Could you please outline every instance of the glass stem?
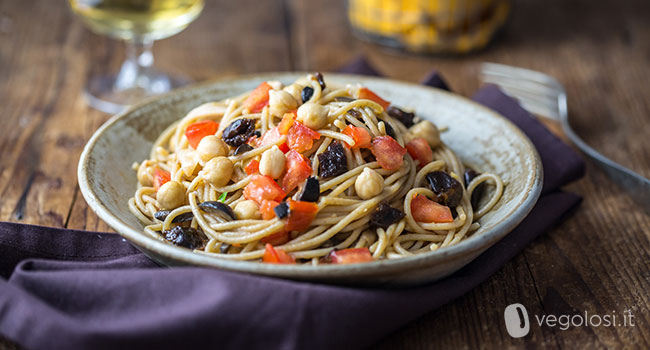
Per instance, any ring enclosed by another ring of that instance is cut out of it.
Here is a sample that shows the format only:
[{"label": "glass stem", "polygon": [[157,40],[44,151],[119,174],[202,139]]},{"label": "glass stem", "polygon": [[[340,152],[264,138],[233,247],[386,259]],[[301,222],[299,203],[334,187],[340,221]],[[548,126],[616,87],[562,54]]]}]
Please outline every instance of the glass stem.
[{"label": "glass stem", "polygon": [[126,59],[122,65],[116,79],[114,89],[118,91],[126,90],[136,88],[141,88],[145,90],[151,90],[152,78],[152,68],[154,60],[152,50],[153,44],[153,40],[137,37],[126,42]]}]

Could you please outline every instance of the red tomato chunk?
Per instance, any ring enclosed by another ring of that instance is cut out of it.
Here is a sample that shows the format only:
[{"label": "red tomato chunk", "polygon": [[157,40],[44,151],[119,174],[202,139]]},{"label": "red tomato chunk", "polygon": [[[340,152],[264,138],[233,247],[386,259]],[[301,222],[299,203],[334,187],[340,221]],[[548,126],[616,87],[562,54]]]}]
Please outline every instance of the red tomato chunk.
[{"label": "red tomato chunk", "polygon": [[262,259],[264,263],[288,264],[295,264],[295,259],[291,255],[287,253],[282,249],[274,248],[271,244],[267,243],[265,246],[265,252]]},{"label": "red tomato chunk", "polygon": [[301,154],[294,150],[292,150],[286,153],[286,171],[282,181],[282,188],[284,192],[289,193],[297,187],[311,175],[312,169],[308,159]]},{"label": "red tomato chunk", "polygon": [[355,142],[354,146],[348,145],[351,149],[368,148],[371,146],[371,137],[368,131],[364,128],[360,127],[356,127],[352,125],[349,125],[341,132],[351,137]]},{"label": "red tomato chunk", "polygon": [[390,136],[378,136],[373,139],[372,142],[371,150],[381,167],[386,170],[397,170],[403,165],[403,157],[408,151]]},{"label": "red tomato chunk", "polygon": [[244,189],[244,197],[247,199],[256,201],[258,204],[262,204],[264,200],[281,201],[287,195],[282,189],[271,177],[262,175],[253,175],[249,184]]},{"label": "red tomato chunk", "polygon": [[431,148],[427,142],[424,138],[419,137],[412,140],[406,144],[406,148],[409,154],[414,160],[418,160],[421,167],[429,163],[433,160],[433,152]]},{"label": "red tomato chunk", "polygon": [[453,222],[453,217],[450,208],[435,202],[422,195],[415,195],[411,202],[411,211],[414,221],[428,223],[448,223]]},{"label": "red tomato chunk", "polygon": [[357,263],[370,262],[374,260],[368,248],[351,248],[340,250],[336,250],[331,252],[329,256],[333,264],[346,264]]},{"label": "red tomato chunk", "polygon": [[247,98],[243,103],[244,108],[246,109],[251,113],[259,113],[264,107],[268,105],[269,101],[269,92],[272,88],[267,82],[263,82],[254,90],[250,94]]},{"label": "red tomato chunk", "polygon": [[202,138],[209,135],[214,135],[218,129],[219,124],[211,120],[204,120],[192,124],[187,127],[185,133],[189,143],[192,148],[196,149]]}]

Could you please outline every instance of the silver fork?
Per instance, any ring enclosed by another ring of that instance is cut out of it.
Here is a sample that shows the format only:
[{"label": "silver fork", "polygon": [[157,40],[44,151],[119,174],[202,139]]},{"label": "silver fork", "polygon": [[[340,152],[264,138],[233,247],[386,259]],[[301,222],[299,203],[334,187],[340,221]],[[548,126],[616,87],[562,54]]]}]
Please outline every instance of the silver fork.
[{"label": "silver fork", "polygon": [[598,152],[583,141],[572,129],[568,120],[567,97],[565,89],[555,78],[540,72],[506,65],[491,63],[483,63],[481,67],[481,81],[499,85],[505,93],[519,100],[522,106],[531,112],[558,121],[561,125],[564,133],[578,148],[599,165],[612,180],[628,191],[632,198],[645,209],[646,213],[650,213],[650,180],[615,162]]}]

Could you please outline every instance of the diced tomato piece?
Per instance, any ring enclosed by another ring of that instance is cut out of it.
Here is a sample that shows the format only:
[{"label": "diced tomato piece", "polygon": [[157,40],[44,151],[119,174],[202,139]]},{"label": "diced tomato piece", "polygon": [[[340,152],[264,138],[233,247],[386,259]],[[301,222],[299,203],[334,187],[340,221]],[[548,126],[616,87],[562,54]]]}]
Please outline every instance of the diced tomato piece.
[{"label": "diced tomato piece", "polygon": [[286,153],[286,171],[282,181],[282,188],[284,192],[289,193],[298,186],[310,176],[312,172],[312,169],[308,159],[304,156],[295,150],[291,150]]},{"label": "diced tomato piece", "polygon": [[297,117],[295,112],[288,112],[284,114],[284,115],[281,122],[280,123],[277,128],[278,128],[279,133],[286,136],[296,120]]},{"label": "diced tomato piece", "polygon": [[423,166],[427,164],[433,160],[433,153],[431,148],[428,143],[424,138],[419,137],[415,138],[406,144],[406,148],[411,157],[415,160],[419,160],[419,165]]},{"label": "diced tomato piece", "polygon": [[396,140],[389,136],[377,136],[372,141],[371,151],[383,169],[390,170],[397,170],[403,165],[403,157],[408,151],[400,145]]},{"label": "diced tomato piece", "polygon": [[287,231],[301,231],[305,230],[309,227],[315,216],[318,211],[318,206],[316,203],[303,201],[295,201],[291,199],[288,199],[289,211],[288,219],[285,227]]},{"label": "diced tomato piece", "polygon": [[262,204],[264,200],[282,201],[286,194],[282,189],[271,177],[262,175],[253,175],[249,184],[244,189],[244,197],[247,199],[256,201],[258,204]]},{"label": "diced tomato piece", "polygon": [[[274,127],[266,132],[258,143],[258,147],[265,146],[271,144],[276,144],[283,135],[280,134],[278,127]],[[285,143],[278,145],[278,146],[281,151],[285,153],[289,151],[289,146]]]},{"label": "diced tomato piece", "polygon": [[251,175],[259,172],[259,161],[254,159],[255,160],[250,161],[248,165],[245,167],[245,171],[247,175]]},{"label": "diced tomato piece", "polygon": [[368,131],[364,128],[360,127],[356,127],[352,125],[349,125],[341,132],[351,137],[355,142],[354,146],[347,145],[352,149],[365,148],[369,148],[371,145],[371,137]]},{"label": "diced tomato piece", "polygon": [[351,248],[340,250],[336,250],[331,252],[329,256],[332,263],[337,264],[344,264],[357,263],[370,262],[374,260],[368,248],[362,247],[364,248]]},{"label": "diced tomato piece", "polygon": [[263,219],[266,220],[270,220],[277,216],[276,215],[274,209],[278,204],[279,206],[279,202],[272,200],[264,200],[260,206],[260,210],[262,214]]},{"label": "diced tomato piece", "polygon": [[288,242],[289,240],[289,232],[287,231],[280,231],[269,236],[265,237],[260,240],[263,243],[268,243],[275,246],[277,245],[281,245]]},{"label": "diced tomato piece", "polygon": [[262,259],[265,263],[289,264],[295,264],[295,259],[291,255],[287,253],[282,249],[274,248],[271,244],[267,243],[265,246],[265,252]]},{"label": "diced tomato piece", "polygon": [[209,135],[214,135],[218,129],[219,124],[211,120],[204,120],[192,124],[187,127],[185,133],[189,143],[192,148],[196,149],[202,138]]},{"label": "diced tomato piece", "polygon": [[243,103],[244,108],[248,110],[250,114],[251,113],[257,113],[261,111],[264,107],[268,105],[269,101],[269,91],[273,88],[266,82],[262,82],[257,88],[253,90]]},{"label": "diced tomato piece", "polygon": [[411,202],[411,212],[415,221],[429,223],[433,222],[438,223],[448,223],[453,222],[453,217],[450,208],[435,202],[422,195],[415,195]]},{"label": "diced tomato piece", "polygon": [[308,127],[301,123],[296,121],[290,129],[288,135],[288,144],[289,148],[301,153],[305,151],[310,149],[313,145],[313,141],[319,139],[321,135],[317,132]]},{"label": "diced tomato piece", "polygon": [[369,89],[365,87],[362,87],[359,91],[359,99],[368,99],[373,101],[377,103],[385,109],[383,110],[387,109],[390,104],[391,103],[387,101],[378,96],[378,95]]},{"label": "diced tomato piece", "polygon": [[156,167],[154,171],[153,185],[155,190],[158,191],[159,188],[166,183],[171,180],[170,173],[166,171]]}]

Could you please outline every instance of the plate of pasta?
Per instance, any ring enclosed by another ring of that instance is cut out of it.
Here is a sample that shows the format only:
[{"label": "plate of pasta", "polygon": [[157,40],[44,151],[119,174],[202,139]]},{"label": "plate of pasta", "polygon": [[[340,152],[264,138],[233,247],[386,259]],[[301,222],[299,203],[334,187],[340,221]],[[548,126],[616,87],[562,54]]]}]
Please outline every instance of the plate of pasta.
[{"label": "plate of pasta", "polygon": [[79,163],[78,175],[83,196],[98,216],[155,261],[165,265],[194,265],[302,280],[359,284],[412,284],[436,280],[458,270],[511,231],[533,207],[541,190],[542,171],[538,153],[524,134],[502,116],[462,97],[440,90],[392,80],[331,73],[270,73],[226,79],[183,89],[142,103],[111,119],[97,131],[86,146]]}]

